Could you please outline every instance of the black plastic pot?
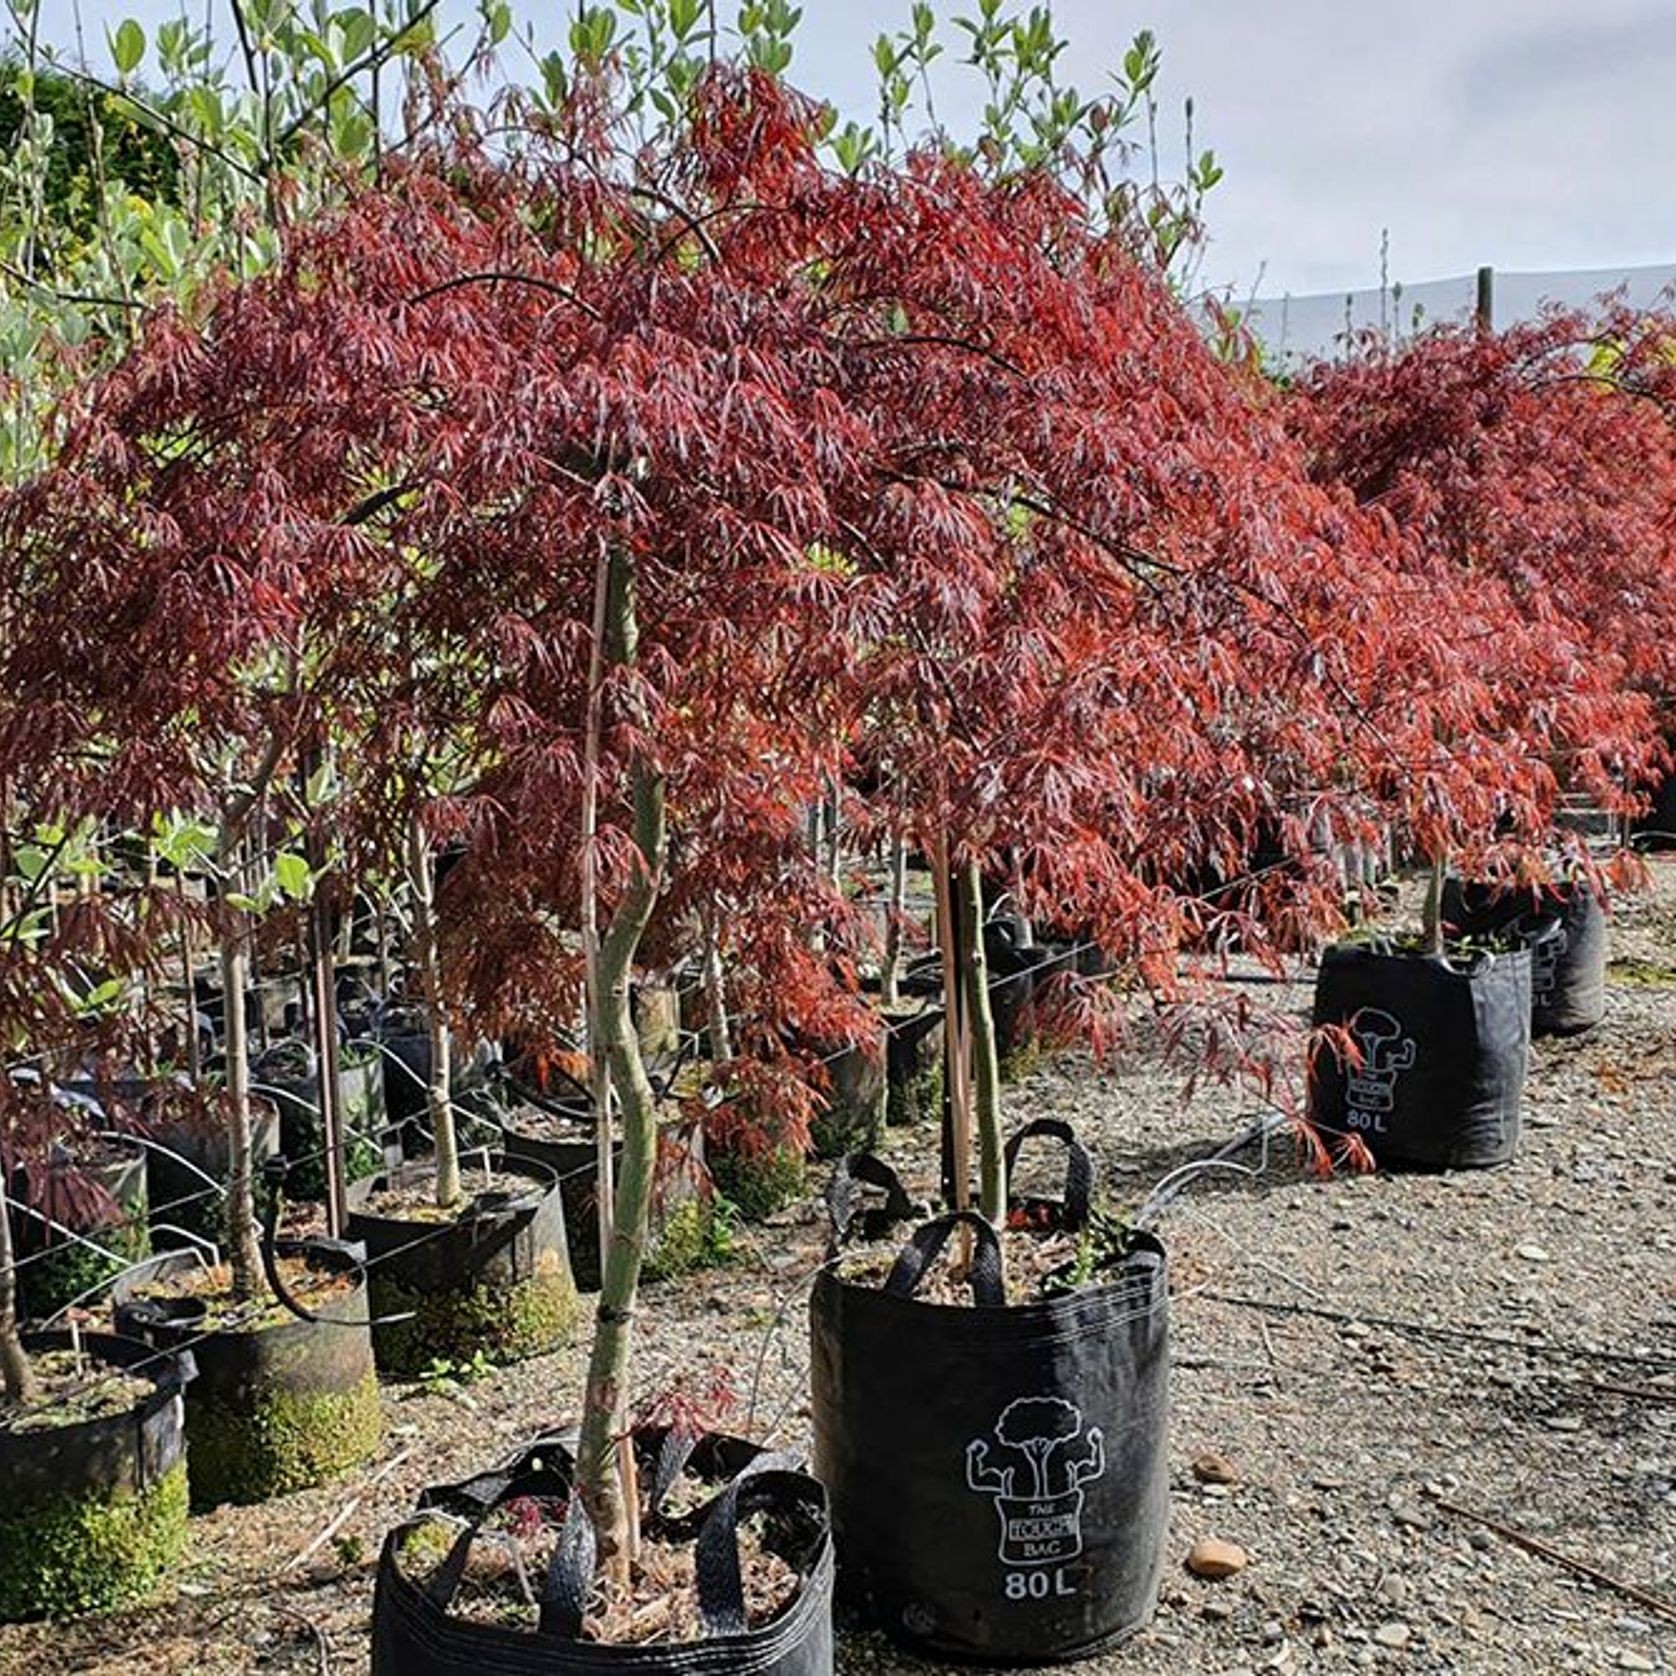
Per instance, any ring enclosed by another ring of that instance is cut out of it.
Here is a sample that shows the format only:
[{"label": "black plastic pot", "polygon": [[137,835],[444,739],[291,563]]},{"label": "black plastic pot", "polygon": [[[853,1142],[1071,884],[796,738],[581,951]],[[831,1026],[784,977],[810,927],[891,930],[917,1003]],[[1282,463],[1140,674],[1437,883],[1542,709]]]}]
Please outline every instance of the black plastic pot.
[{"label": "black plastic pot", "polygon": [[[165,1100],[148,1104],[146,1128],[146,1172],[153,1247],[161,1251],[187,1244],[174,1229],[184,1229],[190,1234],[224,1244],[226,1237],[225,1203],[221,1192],[230,1177],[229,1141],[225,1125],[213,1115],[189,1118],[169,1110]],[[252,1101],[252,1162],[255,1169],[279,1151],[280,1121],[276,1104],[256,1096]]]},{"label": "black plastic pot", "polygon": [[[159,1355],[151,1346],[113,1335],[84,1334],[79,1342],[91,1363],[87,1384],[94,1385],[103,1369],[120,1369],[154,1381],[150,1395],[120,1413],[34,1430],[0,1432],[0,1622],[45,1615],[64,1616],[126,1604],[147,1594],[178,1558],[186,1541],[188,1500],[181,1391],[194,1374],[191,1354]],[[26,1350],[33,1355],[72,1348],[69,1335],[54,1333],[27,1339]]]},{"label": "black plastic pot", "polygon": [[[575,1138],[557,1138],[540,1123],[541,1114],[529,1109],[492,1114],[503,1131],[505,1156],[546,1166],[557,1178],[563,1199],[565,1228],[571,1271],[579,1291],[594,1292],[600,1287],[598,1151],[594,1137],[585,1131],[592,1126],[592,1103],[579,1098],[549,1103],[561,1122],[577,1125]],[[658,1161],[648,1235],[648,1260],[656,1267],[665,1237],[683,1218],[702,1213],[706,1185],[702,1132],[696,1125],[681,1120],[660,1125]],[[620,1143],[613,1153],[620,1164]]]},{"label": "black plastic pot", "polygon": [[[93,1291],[149,1251],[147,1168],[143,1149],[137,1144],[95,1143],[91,1149],[73,1140],[70,1149],[43,1162],[27,1161],[11,1190],[15,1248],[22,1262],[17,1274],[20,1308],[25,1317],[45,1321],[76,1300],[88,1300]],[[85,1235],[92,1245],[46,1226],[22,1207],[27,1204],[59,1226]]]},{"label": "black plastic pot", "polygon": [[835,1159],[853,1152],[869,1150],[878,1144],[886,1121],[887,1093],[887,1051],[882,1031],[872,1043],[816,1048],[828,1080],[819,1096],[820,1107],[810,1126],[811,1144],[816,1158]]},{"label": "black plastic pot", "polygon": [[424,1123],[427,1111],[431,1048],[428,1032],[419,1029],[399,1031],[385,1036],[381,1044],[386,1060],[384,1072],[386,1122],[400,1135],[404,1157],[419,1156],[430,1141]]},{"label": "black plastic pot", "polygon": [[1038,981],[1055,961],[1053,950],[1036,945],[1021,946],[1004,922],[989,921],[984,928],[985,959],[989,974],[989,1000],[1002,1075],[1015,1078],[1029,1068],[1037,1045],[1036,994]]},{"label": "black plastic pot", "polygon": [[[288,1043],[256,1064],[252,1076],[255,1091],[278,1106],[280,1126],[279,1149],[292,1164],[285,1183],[288,1198],[316,1202],[326,1197],[328,1172],[325,1154],[325,1133],[320,1106],[320,1081],[312,1049],[301,1043]],[[354,1180],[376,1168],[379,1157],[374,1141],[386,1124],[382,1063],[375,1057],[341,1064],[337,1081],[348,1163],[348,1180]],[[293,1065],[292,1059],[302,1060],[301,1068]]]},{"label": "black plastic pot", "polygon": [[887,1121],[891,1126],[914,1124],[938,1118],[942,1106],[945,1018],[941,1005],[924,1007],[917,1011],[885,1015],[887,1054]]},{"label": "black plastic pot", "polygon": [[528,1185],[511,1194],[482,1195],[449,1220],[401,1219],[370,1214],[364,1206],[385,1184],[430,1184],[433,1165],[410,1164],[350,1186],[348,1237],[366,1247],[375,1354],[380,1372],[413,1378],[438,1361],[466,1362],[479,1355],[501,1364],[556,1349],[568,1339],[577,1313],[576,1289],[567,1252],[564,1206],[554,1171],[532,1160],[496,1155],[489,1160],[494,1171],[518,1177]]},{"label": "black plastic pot", "polygon": [[1488,883],[1450,878],[1446,883],[1441,913],[1446,927],[1463,936],[1512,938],[1531,950],[1532,1036],[1577,1034],[1597,1025],[1604,1016],[1606,1001],[1607,928],[1604,905],[1586,880],[1525,888],[1501,888]]},{"label": "black plastic pot", "polygon": [[1340,944],[1324,952],[1316,986],[1313,1023],[1344,1029],[1357,1047],[1354,1057],[1327,1037],[1316,1041],[1309,1068],[1311,1120],[1332,1134],[1359,1137],[1378,1163],[1433,1169],[1485,1167],[1508,1162],[1516,1152],[1521,1126],[1520,1102],[1529,1058],[1531,958],[1527,949],[1460,960]]},{"label": "black plastic pot", "polygon": [[165,1351],[191,1344],[199,1376],[185,1403],[194,1506],[251,1503],[321,1483],[369,1458],[382,1438],[382,1417],[368,1323],[368,1297],[357,1248],[330,1241],[279,1242],[280,1257],[303,1257],[317,1274],[352,1277],[353,1288],[324,1302],[301,1299],[321,1320],[310,1323],[284,1313],[268,1302],[257,1325],[208,1331],[204,1301],[190,1297],[143,1298],[134,1295],[146,1282],[191,1270],[196,1260],[185,1252],[160,1257],[120,1282],[115,1317],[119,1330]]},{"label": "black plastic pot", "polygon": [[[928,1221],[911,1237],[882,1289],[847,1283],[828,1268],[818,1276],[811,1304],[816,1469],[831,1494],[842,1596],[894,1640],[917,1651],[959,1662],[1016,1665],[1068,1662],[1096,1654],[1143,1628],[1156,1604],[1168,1514],[1167,1433],[1168,1346],[1166,1261],[1162,1245],[1145,1233],[1096,1282],[1062,1295],[1008,1307],[1002,1294],[998,1240],[983,1218],[965,1212]],[[913,1295],[928,1267],[963,1221],[974,1235],[973,1308],[927,1304]]]},{"label": "black plastic pot", "polygon": [[[428,1579],[410,1577],[402,1559],[424,1515],[389,1533],[381,1553],[374,1599],[372,1676],[725,1676],[831,1676],[834,1666],[831,1612],[833,1557],[825,1495],[814,1479],[740,1441],[712,1437],[684,1443],[669,1433],[636,1434],[643,1483],[653,1490],[641,1527],[648,1536],[694,1541],[704,1638],[679,1645],[611,1646],[580,1639],[581,1615],[590,1582],[591,1537],[583,1519],[568,1520],[558,1562],[542,1581],[539,1628],[525,1629],[464,1621],[450,1614],[479,1527],[496,1508],[518,1497],[568,1500],[572,1462],[563,1439],[539,1439],[495,1474],[426,1492],[420,1503],[464,1523]],[[737,1541],[738,1523],[745,1514],[765,1514],[764,1540],[802,1579],[792,1603],[770,1622],[753,1629],[746,1624]],[[719,1489],[697,1512],[678,1519],[661,1515],[658,1496],[689,1458],[693,1469]]]}]

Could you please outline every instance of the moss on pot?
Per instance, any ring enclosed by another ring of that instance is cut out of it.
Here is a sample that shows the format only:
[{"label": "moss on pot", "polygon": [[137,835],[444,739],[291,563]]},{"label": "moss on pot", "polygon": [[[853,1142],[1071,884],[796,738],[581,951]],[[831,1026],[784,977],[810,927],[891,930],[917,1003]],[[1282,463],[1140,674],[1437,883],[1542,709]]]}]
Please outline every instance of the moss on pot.
[{"label": "moss on pot", "polygon": [[1040,1039],[1033,1032],[999,1059],[999,1074],[1005,1082],[1016,1082],[1024,1080],[1038,1068],[1042,1055]]},{"label": "moss on pot", "polygon": [[938,1055],[914,1076],[904,1080],[892,1080],[888,1088],[886,1120],[889,1126],[908,1126],[940,1118],[943,1099],[945,1070],[942,1056]]},{"label": "moss on pot", "polygon": [[140,1220],[110,1232],[92,1234],[111,1256],[82,1243],[66,1240],[31,1256],[18,1273],[20,1309],[25,1318],[45,1319],[117,1277],[125,1268],[149,1254],[149,1231],[142,1215]]},{"label": "moss on pot", "polygon": [[[375,1338],[380,1369],[398,1377],[416,1377],[435,1361],[468,1362],[477,1354],[500,1366],[556,1350],[569,1341],[578,1317],[578,1295],[563,1256],[550,1249],[539,1253],[534,1273],[510,1284],[491,1277],[469,1287],[438,1294],[408,1290],[386,1267],[370,1276],[374,1312],[381,1320]],[[409,1320],[383,1319],[406,1315]]]},{"label": "moss on pot", "polygon": [[363,1377],[344,1391],[296,1390],[274,1382],[243,1393],[236,1406],[195,1392],[189,1399],[187,1433],[194,1503],[202,1508],[226,1502],[250,1504],[319,1484],[365,1461],[376,1451],[384,1430],[376,1373],[369,1367]]},{"label": "moss on pot", "polygon": [[155,1484],[145,1489],[86,1492],[14,1514],[0,1512],[0,1622],[43,1616],[58,1618],[131,1604],[149,1594],[179,1557],[186,1543],[189,1499],[186,1461],[180,1460]]},{"label": "moss on pot", "polygon": [[802,1197],[807,1188],[808,1166],[802,1151],[782,1144],[756,1155],[717,1152],[709,1161],[717,1190],[733,1203],[744,1221],[762,1221]]}]

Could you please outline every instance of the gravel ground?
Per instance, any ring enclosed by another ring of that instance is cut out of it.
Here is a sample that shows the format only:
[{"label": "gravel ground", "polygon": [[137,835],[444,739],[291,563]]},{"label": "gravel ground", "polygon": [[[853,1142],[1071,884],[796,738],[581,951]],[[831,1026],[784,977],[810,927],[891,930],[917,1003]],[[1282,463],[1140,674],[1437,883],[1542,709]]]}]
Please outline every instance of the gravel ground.
[{"label": "gravel ground", "polygon": [[[1163,1600],[1153,1626],[1123,1649],[1081,1667],[1099,1676],[1246,1676],[1259,1671],[1463,1673],[1676,1672],[1676,1618],[1510,1541],[1498,1524],[1625,1585],[1676,1602],[1676,863],[1656,864],[1653,890],[1616,910],[1608,1020],[1582,1039],[1537,1045],[1527,1096],[1525,1144],[1515,1165],[1486,1174],[1307,1177],[1284,1141],[1241,1157],[1256,1173],[1200,1176],[1162,1215],[1174,1267],[1173,1503]],[[71,1627],[0,1627],[0,1672],[359,1672],[366,1668],[373,1565],[382,1531],[406,1512],[419,1485],[480,1469],[538,1428],[574,1414],[582,1353],[573,1350],[449,1392],[389,1389],[386,1454],[356,1477],[320,1490],[196,1520],[194,1550],[172,1597],[157,1607]],[[647,1294],[641,1390],[736,1393],[730,1424],[802,1440],[806,1432],[804,1290],[821,1238],[813,1206],[745,1236],[739,1263]],[[1205,1088],[1184,1103],[1178,1074],[1145,1062],[1109,1072],[1067,1055],[1007,1090],[1012,1119],[1053,1112],[1075,1119],[1119,1201],[1134,1206],[1167,1171],[1223,1145],[1248,1119],[1226,1092]],[[1252,1563],[1226,1582],[1198,1582],[1184,1567],[1190,1544],[1210,1535],[1244,1546]],[[845,1637],[838,1658],[842,1673],[935,1672],[870,1638]],[[1306,1008],[1308,973],[1301,985],[1240,985],[1265,1005]],[[1233,1463],[1237,1483],[1200,1485],[1190,1464],[1208,1450]],[[897,1135],[892,1145],[924,1175],[926,1137]]]}]

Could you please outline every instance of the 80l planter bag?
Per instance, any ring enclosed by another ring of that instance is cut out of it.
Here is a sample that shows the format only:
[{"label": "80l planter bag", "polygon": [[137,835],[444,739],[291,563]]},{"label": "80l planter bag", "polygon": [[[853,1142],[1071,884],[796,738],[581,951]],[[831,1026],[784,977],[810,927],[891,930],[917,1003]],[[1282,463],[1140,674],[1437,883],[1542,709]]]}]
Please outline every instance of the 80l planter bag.
[{"label": "80l planter bag", "polygon": [[[1015,1665],[1070,1661],[1095,1654],[1143,1628],[1155,1607],[1168,1513],[1166,1445],[1168,1368],[1166,1262],[1161,1244],[1142,1233],[1094,1285],[1012,1306],[1003,1294],[999,1241],[982,1217],[962,1212],[923,1224],[902,1251],[883,1288],[846,1282],[828,1266],[817,1280],[811,1304],[816,1467],[832,1498],[842,1595],[897,1642],[953,1661]],[[972,1307],[927,1303],[914,1296],[927,1270],[962,1222],[973,1232]]]},{"label": "80l planter bag", "polygon": [[1450,878],[1446,883],[1442,906],[1443,923],[1457,934],[1474,937],[1507,936],[1532,951],[1532,1035],[1575,1034],[1596,1026],[1605,1015],[1606,993],[1607,928],[1604,908],[1597,893],[1585,879],[1559,885],[1503,888],[1488,883]]},{"label": "80l planter bag", "polygon": [[1330,1133],[1360,1137],[1378,1163],[1437,1169],[1483,1167],[1508,1162],[1516,1151],[1520,1130],[1520,1104],[1529,1055],[1531,955],[1527,949],[1463,960],[1385,952],[1358,945],[1340,945],[1325,952],[1316,983],[1313,1024],[1341,1029],[1349,1041],[1318,1038],[1310,1058],[1311,1119]]},{"label": "80l planter bag", "polygon": [[[591,1528],[571,1492],[573,1459],[564,1439],[545,1437],[521,1452],[499,1472],[424,1492],[419,1517],[389,1533],[380,1557],[374,1599],[372,1676],[756,1676],[832,1676],[834,1661],[831,1614],[834,1563],[825,1493],[810,1476],[740,1440],[653,1431],[635,1435],[641,1483],[649,1492],[641,1530],[647,1540],[693,1543],[701,1639],[622,1646],[582,1639],[583,1619],[593,1580],[594,1545]],[[539,1596],[538,1621],[530,1627],[460,1616],[453,1610],[479,1540],[492,1555],[505,1546],[482,1528],[499,1509],[524,1501],[563,1510],[560,1540],[545,1573],[525,1580]],[[741,1520],[761,1516],[761,1547],[784,1562],[797,1577],[796,1593],[772,1619],[753,1628],[748,1621],[739,1545]],[[668,1492],[686,1471],[717,1488],[694,1513],[665,1512]],[[412,1551],[437,1552],[417,1539],[440,1514],[446,1520],[440,1560],[423,1576]]]}]

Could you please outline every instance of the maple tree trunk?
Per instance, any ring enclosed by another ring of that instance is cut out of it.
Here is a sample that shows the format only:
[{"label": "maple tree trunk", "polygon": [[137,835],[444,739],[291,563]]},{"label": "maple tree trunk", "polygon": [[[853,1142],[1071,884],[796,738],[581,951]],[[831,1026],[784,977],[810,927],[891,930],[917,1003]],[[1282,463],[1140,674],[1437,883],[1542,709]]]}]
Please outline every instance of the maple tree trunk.
[{"label": "maple tree trunk", "polygon": [[984,1217],[999,1228],[1005,1217],[1007,1192],[1003,1154],[999,1062],[983,937],[984,911],[981,876],[976,861],[969,861],[957,879],[956,888],[964,965],[963,979],[967,1033],[973,1077],[973,1106],[980,1151],[980,1208]]},{"label": "maple tree trunk", "polygon": [[[634,1544],[633,1486],[625,1483],[619,1439],[625,1413],[633,1317],[645,1249],[656,1163],[658,1110],[630,1013],[629,990],[635,955],[657,899],[667,839],[664,779],[642,759],[631,772],[635,843],[640,856],[602,940],[599,961],[599,1039],[621,1113],[622,1150],[609,1243],[602,1254],[602,1279],[587,1377],[576,1469],[577,1488],[594,1527],[601,1565],[618,1581],[626,1581]],[[627,556],[613,552],[607,650],[612,662],[628,665],[635,661],[637,642],[632,571]]]},{"label": "maple tree trunk", "polygon": [[969,1042],[963,989],[955,953],[957,926],[946,836],[940,834],[935,844],[932,863],[945,1010],[945,1093],[951,1115],[952,1137],[951,1155],[954,1208],[962,1210],[969,1208],[972,1125]]},{"label": "maple tree trunk", "polygon": [[707,1031],[712,1063],[725,1064],[732,1056],[726,1000],[725,977],[713,915],[707,916],[705,925],[702,980],[707,1018]]},{"label": "maple tree trunk", "polygon": [[39,1399],[39,1391],[34,1372],[21,1342],[16,1307],[16,1271],[5,1170],[0,1166],[0,1391],[12,1403],[22,1407]]},{"label": "maple tree trunk", "polygon": [[596,847],[598,832],[598,770],[603,724],[603,686],[606,663],[606,633],[616,571],[608,545],[602,542],[596,560],[583,757],[584,777],[582,792],[580,870],[581,904],[580,925],[584,956],[584,991],[586,1043],[595,1115],[598,1247],[602,1254],[610,1247],[615,1193],[614,1131],[610,1071],[603,1046],[600,1019],[601,990]]},{"label": "maple tree trunk", "polygon": [[895,1007],[899,1002],[903,944],[903,924],[906,908],[908,846],[904,837],[898,835],[892,842],[891,864],[890,914],[887,926],[881,976],[881,998],[885,1007]]},{"label": "maple tree trunk", "polygon": [[1423,913],[1423,928],[1425,943],[1428,952],[1435,955],[1443,955],[1445,947],[1442,917],[1442,903],[1447,867],[1447,853],[1441,852],[1431,862],[1427,893]]},{"label": "maple tree trunk", "polygon": [[235,1300],[246,1302],[258,1295],[261,1256],[256,1242],[249,1045],[245,1009],[249,970],[246,946],[248,915],[226,903],[226,895],[240,886],[238,841],[224,825],[219,851],[223,914],[219,941],[223,997],[230,1176],[227,1201],[228,1255]]},{"label": "maple tree trunk", "polygon": [[435,1152],[435,1203],[444,1210],[457,1205],[462,1193],[457,1132],[451,1098],[450,1036],[442,1004],[435,898],[435,876],[432,856],[419,811],[410,816],[408,868],[413,905],[415,955],[425,1007],[430,1056],[426,1090],[427,1113],[433,1136]]},{"label": "maple tree trunk", "polygon": [[180,955],[184,994],[185,1053],[189,1079],[194,1090],[201,1086],[202,1070],[198,1036],[192,941],[187,888],[184,869],[176,869],[177,891],[182,910],[182,922],[180,936]]}]

